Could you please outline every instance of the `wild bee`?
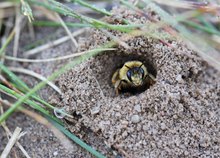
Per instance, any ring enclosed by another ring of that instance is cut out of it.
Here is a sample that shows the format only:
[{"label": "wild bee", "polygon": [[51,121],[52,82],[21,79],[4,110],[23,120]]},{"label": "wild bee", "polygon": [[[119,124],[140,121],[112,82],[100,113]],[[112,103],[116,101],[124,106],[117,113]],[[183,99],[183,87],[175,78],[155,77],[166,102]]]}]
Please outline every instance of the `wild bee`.
[{"label": "wild bee", "polygon": [[139,61],[127,61],[122,67],[122,68],[116,70],[112,77],[112,84],[114,85],[115,89],[116,95],[118,95],[120,91],[124,90],[135,89],[143,88],[143,86],[148,86],[155,82],[156,80],[154,76],[147,71],[147,69],[143,63]]}]

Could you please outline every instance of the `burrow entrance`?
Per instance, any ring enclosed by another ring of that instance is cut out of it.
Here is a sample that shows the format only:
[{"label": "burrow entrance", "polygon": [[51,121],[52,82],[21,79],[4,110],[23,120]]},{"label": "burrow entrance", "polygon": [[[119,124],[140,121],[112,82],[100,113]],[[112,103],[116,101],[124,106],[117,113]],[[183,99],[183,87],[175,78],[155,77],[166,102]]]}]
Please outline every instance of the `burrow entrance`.
[{"label": "burrow entrance", "polygon": [[[113,52],[109,53],[109,52],[96,57],[94,62],[92,63],[96,65],[91,65],[91,69],[93,70],[93,73],[98,81],[103,92],[105,96],[115,97],[115,91],[114,87],[111,82],[112,76],[117,69],[122,67],[123,66],[125,62],[130,61],[137,60],[142,62],[147,68],[149,73],[153,75],[156,79],[157,73],[157,72],[155,64],[153,60],[149,55],[148,53],[129,53],[131,54]],[[121,95],[125,94],[129,96],[138,94],[143,92],[149,88],[150,88],[150,85],[144,85],[144,86],[137,89],[133,89],[131,88],[122,90],[120,94]]]}]

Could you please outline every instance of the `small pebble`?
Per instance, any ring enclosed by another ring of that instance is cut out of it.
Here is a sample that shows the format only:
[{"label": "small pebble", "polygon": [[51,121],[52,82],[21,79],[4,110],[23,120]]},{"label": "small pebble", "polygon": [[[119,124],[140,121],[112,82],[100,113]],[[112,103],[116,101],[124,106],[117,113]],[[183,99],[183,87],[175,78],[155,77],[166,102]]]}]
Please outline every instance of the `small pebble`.
[{"label": "small pebble", "polygon": [[142,127],[144,131],[147,131],[148,130],[148,126],[147,125],[143,125],[143,127]]},{"label": "small pebble", "polygon": [[35,136],[31,136],[31,139],[29,139],[33,142],[36,142],[37,141],[37,137]]},{"label": "small pebble", "polygon": [[100,109],[100,107],[93,107],[95,108],[91,109],[91,114],[94,115],[98,113],[99,113]]},{"label": "small pebble", "polygon": [[136,112],[141,112],[141,106],[138,104],[134,106],[134,110],[138,111]]},{"label": "small pebble", "polygon": [[139,115],[133,115],[131,118],[131,122],[133,123],[137,123],[140,122],[140,118]]},{"label": "small pebble", "polygon": [[124,138],[128,136],[127,130],[126,132],[125,130],[122,134],[123,139]]},{"label": "small pebble", "polygon": [[165,123],[161,123],[161,129],[164,130],[166,129],[166,127]]},{"label": "small pebble", "polygon": [[57,156],[58,155],[58,151],[56,151],[52,153],[54,154],[52,155]]},{"label": "small pebble", "polygon": [[124,120],[121,120],[121,124],[124,125],[128,125],[129,124],[128,121]]}]

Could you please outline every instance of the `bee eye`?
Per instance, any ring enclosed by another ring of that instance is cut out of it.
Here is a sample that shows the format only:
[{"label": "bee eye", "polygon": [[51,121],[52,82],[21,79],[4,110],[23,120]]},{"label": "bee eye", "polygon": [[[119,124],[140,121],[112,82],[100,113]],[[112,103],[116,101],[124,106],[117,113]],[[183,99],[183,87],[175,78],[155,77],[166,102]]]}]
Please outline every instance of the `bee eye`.
[{"label": "bee eye", "polygon": [[140,73],[143,74],[144,74],[144,70],[141,68],[139,68]]},{"label": "bee eye", "polygon": [[141,68],[139,68],[139,71],[142,75],[142,79],[144,77],[144,73],[145,73],[143,69]]},{"label": "bee eye", "polygon": [[127,76],[130,81],[132,82],[131,78],[132,74],[132,71],[130,70],[127,71]]}]

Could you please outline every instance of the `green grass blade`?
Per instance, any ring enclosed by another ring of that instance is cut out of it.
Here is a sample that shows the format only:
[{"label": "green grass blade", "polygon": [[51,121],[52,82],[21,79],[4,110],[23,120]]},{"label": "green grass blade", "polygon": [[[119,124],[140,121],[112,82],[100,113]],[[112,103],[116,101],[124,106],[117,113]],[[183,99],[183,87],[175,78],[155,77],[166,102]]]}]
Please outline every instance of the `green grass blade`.
[{"label": "green grass blade", "polygon": [[105,156],[98,152],[90,146],[88,145],[76,136],[66,129],[66,128],[54,121],[49,118],[47,119],[57,128],[69,138],[75,142],[75,143],[79,145],[83,148],[85,149],[92,154],[98,158],[105,158]]},{"label": "green grass blade", "polygon": [[[55,121],[60,123],[61,125],[62,123],[62,122],[56,118],[51,115],[50,115],[49,111],[46,110],[36,103],[35,102],[28,99],[23,102],[30,106],[34,109],[35,109],[40,112],[49,117]],[[18,99],[22,98],[23,96],[20,94],[19,94],[16,92],[8,88],[1,84],[0,85],[0,89],[5,92],[12,95]],[[6,119],[11,113],[12,112],[15,110],[16,110],[17,106],[16,108],[13,104],[13,106],[7,110],[4,114],[0,116],[0,123]]]},{"label": "green grass blade", "polygon": [[[111,46],[116,43],[112,42],[109,43],[103,48],[96,49],[88,51],[87,53],[79,57],[74,59],[67,64],[65,65],[57,71],[52,74],[52,75],[48,77],[48,81],[50,81],[54,79],[68,70],[73,67],[85,61],[91,57],[96,55],[101,52],[104,51],[109,50],[107,49],[104,48]],[[45,81],[43,81],[38,84],[32,89],[23,96],[15,103],[14,103],[12,107],[8,109],[5,113],[0,116],[0,123],[9,117],[14,111],[18,107],[27,100],[30,96],[43,87],[48,83]]]},{"label": "green grass blade", "polygon": [[[0,62],[0,70],[1,70],[8,76],[11,81],[15,83],[15,87],[19,90],[24,93],[28,93],[26,92],[30,91],[30,88],[19,78],[5,66]],[[36,94],[32,94],[31,97],[39,102],[43,104],[49,108],[54,110],[56,108],[38,97]]]},{"label": "green grass blade", "polygon": [[21,91],[26,92],[30,90],[28,86],[21,80],[12,72],[3,64],[2,63],[1,61],[0,63],[0,70],[6,74],[11,81],[17,85],[18,88],[19,86],[19,90],[23,90]]},{"label": "green grass blade", "polygon": [[5,42],[0,49],[0,56],[1,58],[4,54],[4,52],[8,45],[10,43],[14,36],[15,32],[14,28],[8,37]]},{"label": "green grass blade", "polygon": [[109,12],[104,9],[102,9],[95,7],[95,6],[88,3],[84,1],[80,0],[71,0],[71,2],[75,2],[83,6],[91,9],[97,12],[99,12],[105,15],[110,16],[113,14]]},{"label": "green grass blade", "polygon": [[142,26],[140,25],[115,25],[109,24],[105,22],[95,19],[81,15],[76,13],[66,6],[53,0],[48,1],[51,3],[46,3],[35,1],[37,0],[27,0],[36,5],[37,5],[41,6],[58,13],[64,15],[64,16],[68,16],[79,19],[80,20],[94,26],[94,27],[99,28],[104,28],[121,31],[125,32],[129,32],[133,30],[133,29]]},{"label": "green grass blade", "polygon": [[214,31],[215,32],[218,30],[209,22],[202,16],[199,16],[198,18],[205,26],[207,28]]},{"label": "green grass blade", "polygon": [[[56,27],[61,26],[63,25],[59,22],[45,21],[35,21],[31,23],[35,26],[45,26]],[[83,27],[94,27],[92,25],[80,23],[76,23],[66,22],[65,24],[69,27],[74,27],[72,28],[78,27],[82,28]]]},{"label": "green grass blade", "polygon": [[183,23],[187,25],[195,28],[199,30],[201,30],[208,33],[213,34],[220,36],[220,32],[216,30],[209,27],[203,26],[194,22],[190,21],[182,21]]}]

